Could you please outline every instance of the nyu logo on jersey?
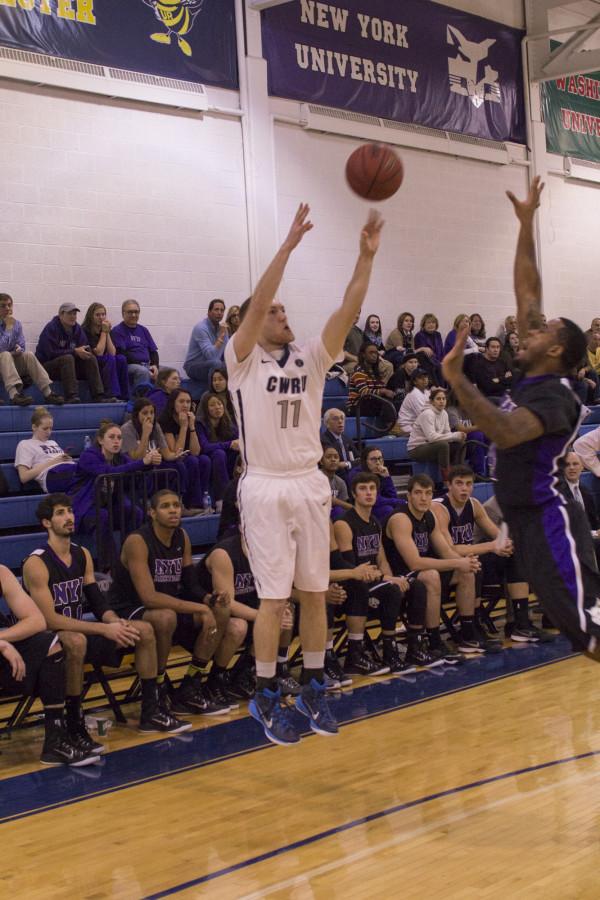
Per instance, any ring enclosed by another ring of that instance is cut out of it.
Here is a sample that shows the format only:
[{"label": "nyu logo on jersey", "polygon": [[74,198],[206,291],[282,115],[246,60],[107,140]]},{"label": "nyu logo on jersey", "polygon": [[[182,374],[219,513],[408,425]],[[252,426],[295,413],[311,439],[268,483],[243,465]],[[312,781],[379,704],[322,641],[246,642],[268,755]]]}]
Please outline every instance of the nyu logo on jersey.
[{"label": "nyu logo on jersey", "polygon": [[68,607],[80,603],[82,599],[83,576],[78,578],[58,583],[52,585],[52,589],[55,609],[59,610],[59,607]]},{"label": "nyu logo on jersey", "polygon": [[364,535],[358,535],[356,538],[356,548],[358,557],[369,557],[378,553],[380,546],[380,535],[378,534]]},{"label": "nyu logo on jersey", "polygon": [[268,378],[267,383],[266,390],[271,393],[288,394],[300,394],[306,392],[307,376],[296,377],[276,376],[273,375]]},{"label": "nyu logo on jersey", "polygon": [[490,48],[496,43],[495,39],[486,39],[479,43],[468,41],[456,27],[447,25],[447,43],[456,48],[458,56],[448,59],[449,68],[450,90],[455,93],[469,97],[476,109],[480,108],[485,101],[501,103],[501,89],[498,78],[498,72],[487,64],[481,73],[481,64],[487,59]]},{"label": "nyu logo on jersey", "polygon": [[254,577],[251,572],[247,573],[239,573],[235,575],[234,590],[236,596],[246,595],[255,592],[255,586]]},{"label": "nyu logo on jersey", "polygon": [[455,525],[451,527],[452,540],[453,544],[471,544],[473,541],[473,526],[471,522],[463,525]]},{"label": "nyu logo on jersey", "polygon": [[154,569],[154,583],[160,583],[177,582],[181,579],[182,567],[182,558],[174,559],[156,559]]},{"label": "nyu logo on jersey", "polygon": [[429,548],[429,532],[413,532],[413,539],[418,551],[420,556],[424,556],[428,552]]}]

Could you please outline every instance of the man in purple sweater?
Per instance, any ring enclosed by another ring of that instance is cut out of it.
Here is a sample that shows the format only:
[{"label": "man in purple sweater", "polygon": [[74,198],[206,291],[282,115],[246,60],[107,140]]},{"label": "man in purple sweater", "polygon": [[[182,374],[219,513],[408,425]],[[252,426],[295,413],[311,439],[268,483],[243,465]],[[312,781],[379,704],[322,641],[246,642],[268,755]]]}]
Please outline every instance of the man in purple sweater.
[{"label": "man in purple sweater", "polygon": [[128,299],[122,305],[122,312],[123,320],[119,325],[112,329],[111,337],[116,349],[117,353],[126,357],[128,365],[128,373],[131,387],[135,388],[139,383],[154,382],[158,373],[159,361],[158,349],[148,329],[139,324],[140,307],[136,300]]},{"label": "man in purple sweater", "polygon": [[62,381],[66,403],[79,403],[77,378],[88,382],[93,402],[107,402],[110,398],[105,398],[103,383],[96,358],[89,348],[88,341],[83,330],[76,320],[79,310],[74,303],[66,302],[59,307],[58,314],[46,325],[40,334],[35,354],[52,379]]}]

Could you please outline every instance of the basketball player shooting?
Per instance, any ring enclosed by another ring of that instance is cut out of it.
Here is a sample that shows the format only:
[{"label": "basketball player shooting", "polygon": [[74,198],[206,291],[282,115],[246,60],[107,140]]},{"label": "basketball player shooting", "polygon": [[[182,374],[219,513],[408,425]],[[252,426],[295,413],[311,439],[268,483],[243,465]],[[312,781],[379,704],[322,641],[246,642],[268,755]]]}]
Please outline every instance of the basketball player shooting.
[{"label": "basketball player shooting", "polygon": [[535,177],[526,200],[520,202],[511,192],[507,192],[520,225],[514,269],[514,278],[520,346],[516,361],[525,375],[500,408],[492,405],[463,374],[464,349],[469,325],[460,328],[455,346],[443,361],[442,371],[471,420],[497,445],[496,496],[509,529],[519,565],[550,619],[571,641],[575,648],[596,655],[600,633],[600,583],[591,536],[582,508],[575,501],[567,502],[557,490],[557,465],[578,432],[581,418],[580,403],[571,389],[568,379],[586,355],[586,338],[574,322],[561,316],[544,324],[541,314],[541,283],[536,262],[533,229],[535,214],[544,185]]},{"label": "basketball player shooting", "polygon": [[276,660],[281,618],[294,584],[300,601],[300,635],[304,662],[302,692],[295,707],[309,719],[311,729],[319,734],[334,735],[338,729],[326,702],[323,674],[327,623],[325,603],[329,569],[329,521],[331,494],[327,478],[317,467],[322,454],[319,432],[323,391],[326,373],[342,350],[344,341],[365,298],[384,221],[373,211],[361,233],[358,259],[341,306],[331,315],[321,334],[298,347],[282,304],[275,300],[290,255],[313,226],[309,219],[309,206],[302,204],[298,209],[286,239],[240,311],[241,325],[226,348],[225,359],[229,376],[229,387],[237,413],[245,469],[237,489],[241,524],[261,604],[254,628],[257,680],[257,692],[250,704],[250,714],[263,725],[267,738],[277,744],[295,744],[300,738],[289,710],[282,705],[276,679]]}]

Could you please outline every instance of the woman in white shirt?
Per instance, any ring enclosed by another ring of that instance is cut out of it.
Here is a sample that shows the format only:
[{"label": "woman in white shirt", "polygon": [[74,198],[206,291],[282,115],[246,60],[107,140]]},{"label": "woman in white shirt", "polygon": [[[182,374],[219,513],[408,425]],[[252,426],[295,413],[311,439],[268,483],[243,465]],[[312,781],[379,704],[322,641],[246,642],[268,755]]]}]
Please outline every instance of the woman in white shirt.
[{"label": "woman in white shirt", "polygon": [[23,485],[35,480],[44,493],[66,492],[75,474],[76,461],[54,441],[50,439],[53,426],[53,418],[46,408],[42,406],[35,409],[31,418],[32,438],[20,441],[17,446],[14,464]]},{"label": "woman in white shirt", "polygon": [[408,454],[411,459],[421,462],[425,461],[437,463],[445,481],[450,464],[460,463],[464,460],[466,434],[461,431],[451,432],[446,406],[446,393],[445,389],[437,387],[431,390],[428,404],[417,417],[413,425],[407,445]]},{"label": "woman in white shirt", "polygon": [[397,424],[393,432],[396,435],[405,436],[410,434],[414,423],[419,414],[427,405],[430,393],[428,388],[429,378],[428,374],[421,368],[417,368],[410,376],[410,380],[411,388],[401,404],[398,415]]}]

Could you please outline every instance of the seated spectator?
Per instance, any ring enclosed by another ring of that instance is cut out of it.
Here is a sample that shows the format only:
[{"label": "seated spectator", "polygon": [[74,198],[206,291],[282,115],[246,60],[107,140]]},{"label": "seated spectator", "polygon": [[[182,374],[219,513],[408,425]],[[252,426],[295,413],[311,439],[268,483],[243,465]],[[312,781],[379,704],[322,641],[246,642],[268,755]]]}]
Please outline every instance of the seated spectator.
[{"label": "seated spectator", "polygon": [[[334,524],[335,540],[345,561],[355,567],[366,565],[380,573],[379,580],[366,582],[351,580],[344,583],[347,597],[343,607],[346,617],[348,633],[348,649],[344,667],[344,673],[372,676],[415,671],[416,666],[427,666],[431,660],[423,650],[426,603],[423,587],[415,581],[411,586],[405,577],[395,575],[387,557],[382,541],[382,528],[372,513],[379,487],[376,475],[361,473],[354,478],[351,487],[354,503],[353,508]],[[369,613],[380,619],[383,649],[382,659],[365,648],[364,633]],[[403,606],[406,610],[408,649],[404,660],[399,654],[396,638],[396,628]]]},{"label": "seated spectator", "polygon": [[79,740],[70,738],[64,727],[63,719],[65,703],[65,665],[63,649],[53,632],[46,629],[46,622],[41,612],[7,567],[0,565],[0,593],[10,610],[10,618],[0,614],[0,689],[12,695],[35,696],[40,698],[44,713],[44,741],[40,761],[46,765],[69,765],[79,767],[99,762],[98,755],[81,748]]},{"label": "seated spectator", "polygon": [[440,612],[442,592],[452,585],[456,585],[456,600],[461,622],[464,617],[473,619],[475,604],[475,573],[479,571],[480,565],[477,556],[463,557],[446,541],[432,512],[433,482],[426,474],[416,474],[409,479],[407,490],[407,505],[392,513],[385,523],[383,541],[387,556],[393,571],[402,574],[417,572],[417,579],[425,585],[427,593],[427,603],[426,624],[431,665],[443,663],[456,664],[460,658],[440,636]]},{"label": "seated spectator", "polygon": [[513,374],[518,368],[518,362],[517,357],[520,347],[520,340],[517,332],[510,332],[507,336],[506,342],[502,349],[501,358],[509,370],[513,371]]},{"label": "seated spectator", "polygon": [[344,412],[336,408],[331,408],[323,414],[323,423],[324,427],[321,433],[321,442],[324,447],[334,447],[338,452],[340,460],[338,468],[339,474],[347,474],[357,458],[357,451],[354,443],[344,435],[346,417]]},{"label": "seated spectator", "polygon": [[559,486],[563,494],[567,500],[578,504],[585,514],[588,526],[592,534],[597,561],[600,557],[600,519],[593,494],[580,481],[584,466],[576,452],[570,450],[558,465],[562,475]]},{"label": "seated spectator", "polygon": [[237,501],[237,492],[239,480],[243,471],[243,461],[241,455],[238,455],[233,472],[233,476],[227,485],[224,493],[217,535],[218,539],[237,532],[240,522],[240,516]]},{"label": "seated spectator", "polygon": [[348,490],[345,481],[337,473],[340,461],[339,453],[335,447],[331,446],[327,447],[323,446],[323,454],[320,464],[321,471],[326,475],[330,484],[332,500],[332,519],[340,518],[344,511],[350,509],[351,505],[348,501]]},{"label": "seated spectator", "polygon": [[[206,681],[211,660],[221,658],[224,669],[245,637],[246,624],[231,616],[230,599],[223,594],[208,596],[200,583],[193,563],[190,538],[181,526],[181,500],[175,492],[166,489],[155,492],[150,501],[150,521],[128,536],[122,546],[109,596],[112,605],[125,620],[136,615],[152,626],[156,635],[159,694],[164,705],[169,705],[175,714],[215,715],[228,713],[233,703],[224,697],[217,681],[209,686]],[[171,694],[165,673],[172,641],[182,646],[193,656],[179,688]]]},{"label": "seated spectator", "polygon": [[[50,494],[40,502],[35,513],[47,533],[47,546],[33,552],[25,561],[23,568],[23,580],[51,630],[56,633],[62,645],[66,660],[66,727],[68,741],[87,754],[97,757],[105,748],[94,740],[87,730],[82,705],[83,675],[85,663],[120,668],[124,654],[133,652],[142,690],[141,714],[138,729],[142,733],[177,733],[191,729],[191,724],[174,718],[160,702],[157,680],[157,648],[153,630],[148,623],[119,616],[111,607],[96,583],[92,559],[88,550],[75,544],[71,539],[74,527],[74,514],[69,497],[63,494]],[[91,611],[96,619],[90,621],[87,617]]]},{"label": "seated spectator", "polygon": [[402,402],[399,410],[397,422],[398,429],[394,432],[399,435],[409,435],[412,429],[414,422],[419,414],[426,406],[428,402],[430,392],[428,387],[429,381],[429,377],[426,371],[420,368],[417,368],[413,370],[409,383],[410,387],[408,392]]},{"label": "seated spectator", "polygon": [[[385,385],[381,370],[381,361],[376,345],[366,343],[361,346],[358,356],[358,364],[350,378],[347,414],[353,414],[360,402],[360,413],[364,416],[375,416],[380,420],[382,428],[394,421],[394,410],[389,408],[395,398],[394,391],[388,389]],[[379,398],[389,401],[388,405],[379,402]]]},{"label": "seated spectator", "polygon": [[[191,480],[199,475],[198,462],[189,458],[191,454],[183,449],[170,448],[161,426],[156,420],[156,410],[151,401],[144,397],[140,397],[134,402],[131,420],[124,424],[122,430],[122,449],[134,461],[145,460],[149,452],[157,454],[153,464],[164,469],[175,469],[179,477],[179,487],[181,494],[187,498],[193,496],[197,499],[199,485],[191,485]],[[196,506],[184,507],[183,516],[197,516],[203,512],[213,512],[210,508],[204,510],[201,502]],[[191,396],[185,392],[189,399],[191,408]],[[202,465],[202,475],[207,473]]]},{"label": "seated spectator", "polygon": [[136,300],[128,299],[121,306],[123,321],[112,329],[111,337],[117,353],[127,359],[129,383],[134,388],[141,383],[154,383],[158,374],[159,366],[159,356],[157,347],[148,329],[139,323],[140,311],[140,305]]},{"label": "seated spectator", "polygon": [[124,356],[117,354],[110,334],[112,326],[107,317],[106,308],[101,304],[96,302],[89,306],[83,321],[82,326],[89,346],[97,360],[104,387],[105,396],[115,400],[127,401],[129,397],[128,376],[127,362]]},{"label": "seated spectator", "polygon": [[362,331],[358,326],[361,310],[359,310],[352,326],[346,337],[343,348],[344,356],[342,366],[348,376],[351,376],[358,364],[358,354],[364,342],[364,336]]},{"label": "seated spectator", "polygon": [[209,371],[208,392],[219,397],[223,403],[228,414],[234,423],[236,420],[236,416],[230,393],[228,389],[228,376],[226,366],[216,366]]},{"label": "seated spectator", "polygon": [[387,384],[387,388],[394,391],[396,400],[403,400],[411,388],[411,377],[418,367],[418,359],[416,354],[411,352],[406,352],[402,360]]},{"label": "seated spectator", "polygon": [[49,376],[33,352],[27,351],[21,322],[13,317],[13,301],[9,294],[0,293],[0,377],[12,403],[18,406],[25,406],[33,403],[33,398],[23,392],[25,378],[29,384],[35,384],[42,393],[47,403],[59,405],[63,403],[64,399],[52,391]]},{"label": "seated spectator", "polygon": [[496,337],[500,340],[502,346],[505,345],[508,334],[518,331],[517,319],[515,315],[511,314],[506,317],[503,324],[500,325],[496,333]]},{"label": "seated spectator", "polygon": [[414,352],[414,316],[409,312],[402,312],[398,318],[396,328],[391,331],[385,342],[385,349],[387,353],[387,357],[394,364],[394,368],[396,368],[406,353]]},{"label": "seated spectator", "polygon": [[350,483],[358,473],[367,473],[377,476],[378,490],[373,509],[373,514],[381,523],[395,509],[404,502],[399,498],[392,478],[385,463],[382,451],[376,447],[368,445],[364,445],[360,455],[360,465],[350,471]]},{"label": "seated spectator", "polygon": [[161,368],[156,378],[155,386],[144,395],[150,401],[154,404],[157,416],[160,417],[166,408],[169,398],[173,391],[178,390],[181,386],[181,379],[178,370],[173,368]]},{"label": "seated spectator", "polygon": [[485,349],[486,333],[485,324],[483,318],[477,313],[475,313],[470,316],[470,335],[477,345],[481,352]]},{"label": "seated spectator", "polygon": [[25,485],[35,480],[44,493],[65,492],[72,481],[76,470],[76,461],[54,441],[50,439],[53,427],[53,418],[45,407],[35,407],[31,418],[32,438],[19,441],[17,445],[14,464],[21,484]]},{"label": "seated spectator", "polygon": [[201,398],[196,417],[196,429],[202,450],[211,459],[213,492],[217,507],[220,512],[225,488],[232,475],[240,447],[238,429],[228,414],[222,401],[216,394],[206,393]]},{"label": "seated spectator", "polygon": [[595,317],[592,321],[589,329],[585,333],[588,338],[593,334],[600,332],[600,318]]},{"label": "seated spectator", "polygon": [[579,398],[583,404],[591,405],[595,405],[596,401],[598,382],[597,378],[593,372],[587,366],[583,365],[578,369],[574,373],[570,379],[570,383],[574,392]]},{"label": "seated spectator", "polygon": [[228,309],[225,320],[228,331],[228,337],[231,338],[235,333],[239,327],[240,323],[240,306],[234,305]]},{"label": "seated spectator", "polygon": [[501,357],[501,344],[499,338],[489,337],[486,342],[484,353],[478,356],[470,373],[470,377],[483,395],[489,398],[501,398],[512,385],[512,370]]},{"label": "seated spectator", "polygon": [[[124,474],[135,473],[151,466],[159,465],[161,461],[160,453],[156,450],[148,450],[142,459],[134,460],[122,451],[122,434],[119,426],[108,420],[102,420],[92,445],[83,451],[78,460],[74,478],[68,492],[73,502],[76,532],[86,534],[94,533],[98,519],[100,528],[96,535],[98,552],[101,559],[113,559],[114,546],[109,509],[111,509],[113,522],[119,522],[121,511],[118,500],[119,494],[109,489],[110,482],[106,479],[99,494],[99,507],[96,498],[96,479],[99,475]],[[143,511],[137,505],[133,507],[125,492],[123,510],[126,522],[133,520],[137,528],[143,520]]]},{"label": "seated spectator", "polygon": [[220,299],[212,299],[209,304],[207,317],[196,324],[192,331],[184,364],[184,369],[188,377],[206,385],[210,370],[215,367],[223,364],[225,348],[229,339],[227,324],[221,324],[225,311],[225,302]]},{"label": "seated spectator", "polygon": [[372,344],[376,346],[381,355],[383,355],[384,349],[384,345],[382,333],[382,328],[380,319],[378,315],[372,314],[367,316],[363,331],[364,341]]},{"label": "seated spectator", "polygon": [[594,474],[598,478],[600,478],[600,461],[598,457],[600,450],[600,426],[576,439],[573,444],[573,449],[579,458],[583,466]]},{"label": "seated spectator", "polygon": [[[463,321],[468,320],[470,324],[470,318],[465,314],[460,314],[455,317],[452,330],[448,333],[444,342],[443,353],[445,356],[455,346],[457,330]],[[467,356],[479,353],[479,348],[474,338],[469,334],[466,340],[464,355]]]},{"label": "seated spectator", "polygon": [[60,305],[58,315],[42,328],[35,354],[52,379],[61,381],[65,396],[65,403],[81,403],[78,393],[78,379],[87,381],[94,402],[107,402],[97,360],[91,350],[86,335],[76,320],[79,310],[74,303],[67,302]]},{"label": "seated spectator", "polygon": [[437,317],[432,314],[426,314],[421,318],[420,329],[415,336],[414,347],[419,357],[419,365],[428,372],[432,384],[438,384],[443,383],[441,376],[441,363],[444,354],[442,337],[439,331],[439,323]]},{"label": "seated spectator", "polygon": [[453,393],[449,392],[447,396],[447,404],[446,409],[448,416],[451,431],[464,433],[466,437],[466,457],[470,465],[478,476],[478,480],[488,480],[487,456],[489,451],[489,441],[483,432],[477,429],[460,406],[457,399]]},{"label": "seated spectator", "polygon": [[412,427],[407,446],[408,453],[410,458],[420,462],[428,461],[437,463],[445,482],[450,464],[462,463],[464,456],[466,435],[463,431],[452,432],[446,410],[446,391],[442,388],[433,388],[430,393],[429,403],[417,417]]},{"label": "seated spectator", "polygon": [[211,471],[211,462],[209,457],[202,452],[195,426],[195,416],[191,394],[183,389],[176,389],[169,396],[167,405],[159,420],[159,426],[163,432],[168,448],[185,468],[186,472],[185,478],[186,490],[183,496],[184,507],[182,512],[184,516],[194,510],[203,511],[203,499],[209,491]]}]

